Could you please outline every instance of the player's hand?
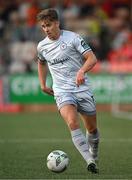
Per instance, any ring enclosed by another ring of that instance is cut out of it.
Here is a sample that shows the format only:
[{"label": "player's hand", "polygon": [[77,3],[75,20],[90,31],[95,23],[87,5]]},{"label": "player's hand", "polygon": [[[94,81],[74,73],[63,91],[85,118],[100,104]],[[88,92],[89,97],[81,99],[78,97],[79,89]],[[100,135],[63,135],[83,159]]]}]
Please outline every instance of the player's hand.
[{"label": "player's hand", "polygon": [[48,87],[41,87],[41,89],[43,92],[48,94],[54,96],[54,93],[52,89]]},{"label": "player's hand", "polygon": [[78,86],[84,83],[85,81],[85,75],[84,71],[80,69],[77,73],[76,78],[76,82],[77,86]]}]

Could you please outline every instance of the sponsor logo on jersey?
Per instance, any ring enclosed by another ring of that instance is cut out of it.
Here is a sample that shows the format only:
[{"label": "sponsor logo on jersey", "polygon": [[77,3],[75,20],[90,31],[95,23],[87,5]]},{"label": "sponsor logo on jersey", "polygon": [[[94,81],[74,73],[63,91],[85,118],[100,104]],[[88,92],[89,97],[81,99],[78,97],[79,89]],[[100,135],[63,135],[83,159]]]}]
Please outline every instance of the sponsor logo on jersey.
[{"label": "sponsor logo on jersey", "polygon": [[67,57],[62,59],[60,58],[53,59],[47,62],[51,65],[53,65],[61,63],[63,64],[64,62],[70,60],[70,59],[71,58]]}]

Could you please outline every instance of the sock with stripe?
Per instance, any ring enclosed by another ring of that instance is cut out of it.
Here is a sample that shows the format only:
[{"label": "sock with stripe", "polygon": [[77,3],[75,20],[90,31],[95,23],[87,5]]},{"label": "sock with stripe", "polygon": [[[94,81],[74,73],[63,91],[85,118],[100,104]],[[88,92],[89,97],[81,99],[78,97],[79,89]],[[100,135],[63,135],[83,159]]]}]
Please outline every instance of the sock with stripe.
[{"label": "sock with stripe", "polygon": [[71,132],[72,140],[75,146],[82,156],[87,163],[92,160],[91,154],[89,152],[88,144],[86,138],[80,129],[75,129],[77,130],[72,130]]},{"label": "sock with stripe", "polygon": [[92,133],[90,133],[86,132],[86,137],[89,147],[89,151],[94,159],[97,160],[98,160],[98,152],[99,138],[99,132],[100,131],[96,130]]}]

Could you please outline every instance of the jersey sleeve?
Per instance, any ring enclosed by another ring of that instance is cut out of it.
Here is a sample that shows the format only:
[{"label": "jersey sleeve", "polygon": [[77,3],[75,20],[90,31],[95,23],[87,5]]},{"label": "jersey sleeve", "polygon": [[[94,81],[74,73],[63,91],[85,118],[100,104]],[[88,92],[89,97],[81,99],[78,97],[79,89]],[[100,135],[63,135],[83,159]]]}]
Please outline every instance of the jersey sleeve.
[{"label": "jersey sleeve", "polygon": [[41,50],[40,52],[40,48],[38,44],[37,51],[38,61],[43,64],[44,63],[46,62],[45,58],[43,56]]},{"label": "jersey sleeve", "polygon": [[82,54],[83,54],[87,51],[91,51],[91,48],[90,47],[80,35],[76,34],[75,33],[75,37],[73,41],[74,46],[76,50]]}]

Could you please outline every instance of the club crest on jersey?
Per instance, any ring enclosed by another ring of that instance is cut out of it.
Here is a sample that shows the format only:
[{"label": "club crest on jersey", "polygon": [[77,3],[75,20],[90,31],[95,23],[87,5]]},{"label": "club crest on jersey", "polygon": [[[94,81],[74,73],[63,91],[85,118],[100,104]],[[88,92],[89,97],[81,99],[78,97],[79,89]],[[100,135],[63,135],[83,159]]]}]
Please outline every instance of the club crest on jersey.
[{"label": "club crest on jersey", "polygon": [[63,50],[67,48],[67,44],[63,42],[60,46],[61,49]]}]

